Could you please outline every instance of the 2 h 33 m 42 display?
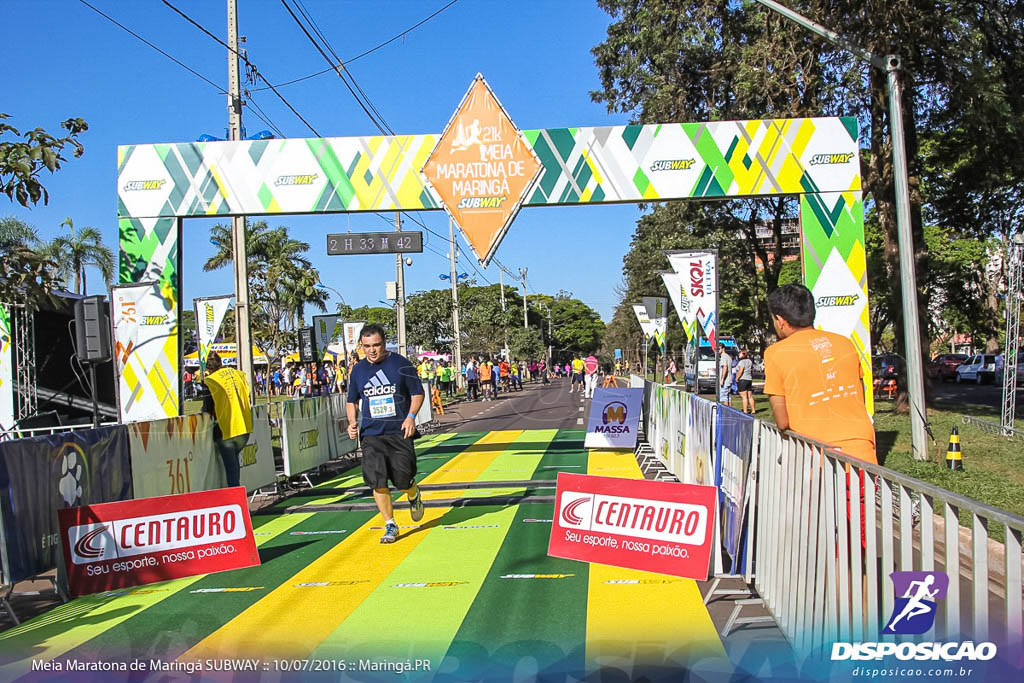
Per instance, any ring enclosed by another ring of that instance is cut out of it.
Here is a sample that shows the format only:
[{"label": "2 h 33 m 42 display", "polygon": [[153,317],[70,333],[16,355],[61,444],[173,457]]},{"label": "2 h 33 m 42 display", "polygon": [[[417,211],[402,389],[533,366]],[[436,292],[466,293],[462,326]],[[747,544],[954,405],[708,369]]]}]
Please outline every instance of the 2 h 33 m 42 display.
[{"label": "2 h 33 m 42 display", "polygon": [[327,235],[327,255],[387,254],[385,253],[423,253],[423,232],[411,232],[404,232],[347,233]]}]

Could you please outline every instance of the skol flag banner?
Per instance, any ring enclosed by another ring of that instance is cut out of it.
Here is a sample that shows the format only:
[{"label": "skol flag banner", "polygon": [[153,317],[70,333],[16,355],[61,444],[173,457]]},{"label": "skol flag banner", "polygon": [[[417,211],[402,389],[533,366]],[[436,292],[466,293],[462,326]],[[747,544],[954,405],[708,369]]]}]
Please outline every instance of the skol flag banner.
[{"label": "skol flag banner", "polygon": [[636,446],[643,393],[643,389],[623,388],[600,388],[595,390],[591,403],[584,448],[619,449],[632,449]]},{"label": "skol flag banner", "polygon": [[334,339],[334,332],[340,316],[336,315],[322,315],[320,316],[313,316],[313,326],[317,349],[322,353]]},{"label": "skol flag banner", "polygon": [[642,301],[652,325],[654,338],[657,343],[660,353],[664,354],[666,349],[666,341],[665,337],[667,330],[668,315],[667,310],[668,302],[666,298],[662,297],[643,297]]},{"label": "skol flag banner", "polygon": [[199,359],[201,371],[205,372],[207,358],[213,344],[216,340],[222,323],[232,298],[231,294],[226,296],[194,299],[196,326],[199,348]]},{"label": "skol flag banner", "polygon": [[695,316],[691,310],[689,300],[686,296],[679,277],[674,271],[662,271],[660,273],[674,307],[679,317],[687,337],[688,342],[692,341],[696,333],[696,321]]},{"label": "skol flag banner", "polygon": [[0,429],[11,429],[14,424],[14,396],[12,376],[13,372],[13,363],[12,359],[13,343],[11,320],[8,310],[0,304]]},{"label": "skol flag banner", "polygon": [[646,307],[642,304],[634,304],[633,309],[646,339],[650,339],[654,337],[654,326],[648,315]]},{"label": "skol flag banner", "polygon": [[673,269],[679,277],[681,308],[686,309],[701,328],[714,349],[716,343],[718,322],[717,313],[717,291],[718,287],[717,268],[717,253],[706,251],[673,251],[665,253]]},{"label": "skol flag banner", "polygon": [[478,73],[423,167],[423,174],[437,193],[484,265],[488,263],[519,209],[542,166],[532,148],[522,136],[482,76]]},{"label": "skol flag banner", "polygon": [[111,288],[112,318],[119,412],[122,423],[162,419],[179,415],[179,383],[178,362],[179,356],[178,319],[175,300],[166,296],[161,283],[148,281],[129,285],[118,285]]}]

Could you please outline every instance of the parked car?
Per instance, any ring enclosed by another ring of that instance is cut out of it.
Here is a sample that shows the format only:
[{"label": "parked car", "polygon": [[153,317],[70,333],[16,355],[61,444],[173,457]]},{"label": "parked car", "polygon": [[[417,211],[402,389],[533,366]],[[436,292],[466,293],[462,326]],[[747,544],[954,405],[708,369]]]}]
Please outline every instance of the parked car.
[{"label": "parked car", "polygon": [[971,357],[956,369],[956,382],[961,383],[972,381],[978,384],[989,383],[994,381],[996,374],[996,354],[979,354]]},{"label": "parked car", "polygon": [[930,377],[934,379],[938,379],[944,382],[956,380],[956,369],[970,358],[965,354],[951,353],[949,354],[940,354],[931,360],[927,366],[927,371]]},{"label": "parked car", "polygon": [[899,356],[895,354],[882,354],[872,358],[872,373],[875,378],[895,378],[904,373],[904,360]]}]

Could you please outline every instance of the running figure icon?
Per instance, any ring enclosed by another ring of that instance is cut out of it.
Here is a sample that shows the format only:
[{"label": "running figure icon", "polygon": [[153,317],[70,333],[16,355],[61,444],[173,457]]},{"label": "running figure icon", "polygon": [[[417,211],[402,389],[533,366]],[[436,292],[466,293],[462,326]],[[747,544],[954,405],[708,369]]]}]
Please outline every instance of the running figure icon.
[{"label": "running figure icon", "polygon": [[935,575],[929,574],[922,580],[910,582],[907,591],[903,596],[907,601],[902,610],[894,616],[885,629],[886,632],[899,633],[896,627],[897,623],[902,620],[910,621],[915,617],[930,613],[934,610],[934,603],[926,605],[925,600],[933,600],[941,593],[940,589],[930,590],[935,581]]}]

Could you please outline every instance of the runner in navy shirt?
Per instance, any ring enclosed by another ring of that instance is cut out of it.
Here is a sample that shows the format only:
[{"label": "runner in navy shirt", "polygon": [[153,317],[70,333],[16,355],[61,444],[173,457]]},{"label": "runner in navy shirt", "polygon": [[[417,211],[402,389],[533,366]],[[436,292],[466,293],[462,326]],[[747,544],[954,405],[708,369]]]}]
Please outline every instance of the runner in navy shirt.
[{"label": "runner in navy shirt", "polygon": [[[415,417],[424,400],[424,389],[414,366],[403,356],[388,352],[385,347],[386,330],[379,324],[368,324],[363,327],[359,338],[367,357],[351,369],[347,399],[348,433],[351,438],[361,437],[363,477],[372,490],[375,502],[385,523],[385,531],[381,543],[392,543],[397,539],[399,530],[394,520],[392,500],[388,480],[408,495],[411,518],[415,522],[423,518],[424,509],[420,494],[414,480],[417,471],[413,438],[416,429]],[[362,424],[356,425],[356,403],[361,403]]]}]

